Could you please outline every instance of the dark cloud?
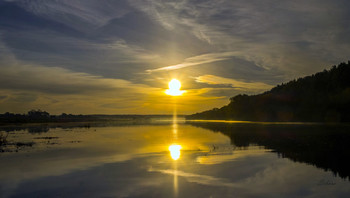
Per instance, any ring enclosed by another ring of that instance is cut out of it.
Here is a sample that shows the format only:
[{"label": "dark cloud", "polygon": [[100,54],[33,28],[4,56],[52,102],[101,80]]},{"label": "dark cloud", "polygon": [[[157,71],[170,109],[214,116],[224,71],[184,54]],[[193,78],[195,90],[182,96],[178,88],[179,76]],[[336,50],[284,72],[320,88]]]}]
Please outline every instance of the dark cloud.
[{"label": "dark cloud", "polygon": [[6,99],[8,97],[5,95],[0,95],[0,100]]},{"label": "dark cloud", "polygon": [[36,15],[22,8],[14,3],[8,2],[4,2],[0,4],[0,24],[3,30],[11,32],[15,30],[20,31],[27,31],[31,29],[48,30],[55,31],[61,33],[65,33],[69,35],[77,35],[78,33],[77,31],[61,23],[49,20],[45,18]]},{"label": "dark cloud", "polygon": [[33,102],[38,98],[36,94],[28,93],[19,93],[12,96],[12,97],[7,100],[9,100],[20,103],[28,103]]}]

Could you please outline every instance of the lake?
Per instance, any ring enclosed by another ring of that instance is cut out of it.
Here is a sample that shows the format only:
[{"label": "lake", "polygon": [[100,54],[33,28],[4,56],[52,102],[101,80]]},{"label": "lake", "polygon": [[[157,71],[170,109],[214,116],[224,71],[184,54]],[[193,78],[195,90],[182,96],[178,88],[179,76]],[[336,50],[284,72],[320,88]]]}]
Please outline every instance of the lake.
[{"label": "lake", "polygon": [[350,165],[348,161],[350,148],[350,126],[344,125],[297,123],[258,123],[236,122],[231,123],[195,121],[191,122],[163,120],[144,123],[108,124],[64,124],[60,126],[40,125],[31,125],[20,127],[8,127],[2,129],[2,135],[8,134],[7,145],[1,146],[0,161],[0,197],[153,197],[302,197],[350,197]]}]

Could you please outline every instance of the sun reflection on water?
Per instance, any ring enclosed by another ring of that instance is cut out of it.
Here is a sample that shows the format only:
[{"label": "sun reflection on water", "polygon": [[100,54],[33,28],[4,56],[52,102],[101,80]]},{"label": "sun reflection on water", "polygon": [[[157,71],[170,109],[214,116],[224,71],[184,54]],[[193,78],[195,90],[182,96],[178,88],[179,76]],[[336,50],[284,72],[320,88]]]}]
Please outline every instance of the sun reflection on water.
[{"label": "sun reflection on water", "polygon": [[173,122],[172,126],[173,140],[173,144],[169,146],[170,155],[173,160],[173,164],[174,180],[173,185],[174,183],[174,197],[177,198],[178,196],[178,180],[177,169],[178,169],[177,165],[177,161],[180,157],[181,153],[181,148],[183,147],[175,142],[178,142],[178,130],[177,115],[177,111],[176,102],[174,103]]},{"label": "sun reflection on water", "polygon": [[182,147],[180,146],[182,145],[173,145],[169,146],[169,149],[171,157],[173,160],[178,160],[180,157],[181,153],[180,151]]}]

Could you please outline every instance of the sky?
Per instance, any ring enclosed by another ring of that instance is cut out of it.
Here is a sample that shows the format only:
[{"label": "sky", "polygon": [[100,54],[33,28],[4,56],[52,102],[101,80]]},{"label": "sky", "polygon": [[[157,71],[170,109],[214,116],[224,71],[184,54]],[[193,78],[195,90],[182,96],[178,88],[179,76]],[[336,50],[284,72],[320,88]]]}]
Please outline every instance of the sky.
[{"label": "sky", "polygon": [[[180,0],[176,1],[164,0],[0,0],[0,113],[9,112],[24,113],[32,109],[41,109],[53,114],[69,113],[78,114],[172,114],[176,105],[177,113],[189,114],[222,106],[228,104],[229,98],[239,94],[257,94],[262,93],[281,83],[318,72],[350,59],[350,0],[296,0],[292,1],[270,0]],[[185,93],[180,96],[170,96],[165,94],[169,81],[174,78],[180,80]]]}]

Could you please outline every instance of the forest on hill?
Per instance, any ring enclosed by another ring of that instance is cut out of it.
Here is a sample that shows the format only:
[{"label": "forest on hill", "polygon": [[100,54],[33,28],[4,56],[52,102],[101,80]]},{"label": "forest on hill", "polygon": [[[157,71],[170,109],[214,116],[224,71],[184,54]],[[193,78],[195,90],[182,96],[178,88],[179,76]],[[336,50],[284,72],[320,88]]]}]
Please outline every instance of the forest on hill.
[{"label": "forest on hill", "polygon": [[337,66],[334,66],[330,69],[315,74],[278,85],[270,90],[261,94],[248,96],[240,94],[231,98],[229,104],[220,108],[216,108],[206,111],[186,116],[186,120],[201,119],[213,119],[234,120],[257,121],[283,121],[294,122],[298,121],[307,122],[350,122],[350,61],[347,63],[341,63]]}]

